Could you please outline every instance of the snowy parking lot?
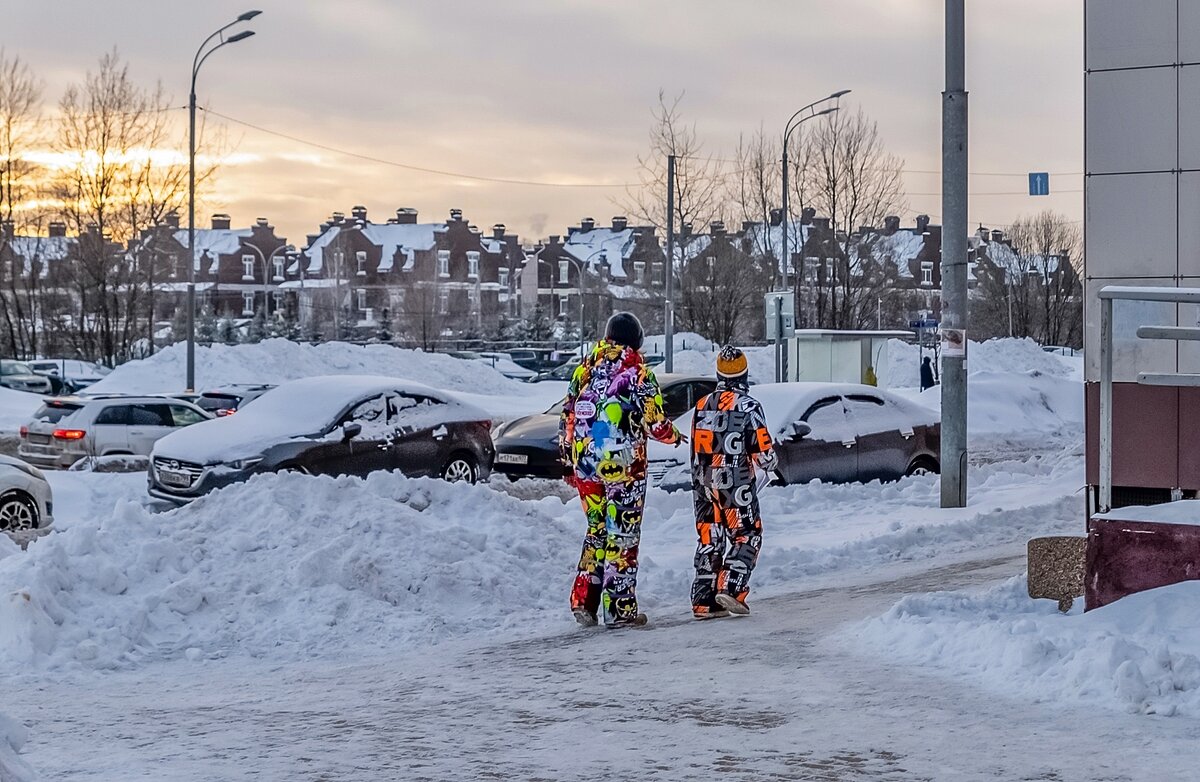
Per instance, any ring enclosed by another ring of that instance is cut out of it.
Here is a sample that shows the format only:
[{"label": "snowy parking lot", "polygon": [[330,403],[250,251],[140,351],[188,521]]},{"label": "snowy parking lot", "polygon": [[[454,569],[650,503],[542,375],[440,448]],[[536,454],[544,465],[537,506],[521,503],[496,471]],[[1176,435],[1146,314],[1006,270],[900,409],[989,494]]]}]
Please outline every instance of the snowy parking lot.
[{"label": "snowy parking lot", "polygon": [[[144,474],[52,473],[58,530],[22,551],[0,537],[0,660],[6,671],[0,723],[0,779],[110,780],[279,779],[567,779],[603,770],[613,777],[852,780],[1167,779],[1200,737],[1200,671],[1191,634],[1168,638],[1154,621],[1141,623],[1135,644],[1112,642],[1120,617],[1054,615],[1053,602],[1035,603],[1022,595],[1025,542],[1038,535],[1083,532],[1082,390],[1077,360],[1046,356],[1030,343],[995,344],[973,390],[971,493],[967,508],[941,510],[936,475],[888,483],[771,487],[762,496],[766,543],[754,577],[750,618],[692,623],[688,599],[695,535],[690,494],[649,491],[644,525],[638,595],[652,622],[648,630],[579,630],[565,606],[584,525],[578,502],[563,485],[542,481],[468,486],[377,472],[366,479],[266,474],[169,511],[147,500]],[[523,385],[429,357],[371,353],[374,371],[416,372],[422,381],[464,394],[500,419],[544,409],[563,391],[548,384]],[[362,372],[365,354],[290,357],[275,366],[238,348],[201,359],[213,382],[269,381],[316,366]],[[106,379],[145,393],[162,368],[133,366]],[[1079,638],[1100,638],[1105,659],[1079,654]],[[1173,618],[1194,594],[1169,597]]]}]

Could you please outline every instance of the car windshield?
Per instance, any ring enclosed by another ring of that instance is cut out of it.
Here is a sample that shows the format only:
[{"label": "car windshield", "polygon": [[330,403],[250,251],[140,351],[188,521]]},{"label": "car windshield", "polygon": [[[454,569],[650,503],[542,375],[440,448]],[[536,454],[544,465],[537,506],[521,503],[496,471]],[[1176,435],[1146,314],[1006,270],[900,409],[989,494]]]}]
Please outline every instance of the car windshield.
[{"label": "car windshield", "polygon": [[81,408],[83,405],[58,402],[53,402],[55,403],[42,405],[34,414],[34,419],[42,422],[54,424],[59,422]]},{"label": "car windshield", "polygon": [[557,402],[544,412],[545,414],[558,416],[562,413],[564,405],[565,399]]},{"label": "car windshield", "polygon": [[0,375],[25,375],[34,374],[28,365],[20,362],[6,360],[0,362]]},{"label": "car windshield", "polygon": [[196,405],[207,411],[212,411],[235,408],[238,408],[238,397],[226,395],[207,394],[194,401]]}]

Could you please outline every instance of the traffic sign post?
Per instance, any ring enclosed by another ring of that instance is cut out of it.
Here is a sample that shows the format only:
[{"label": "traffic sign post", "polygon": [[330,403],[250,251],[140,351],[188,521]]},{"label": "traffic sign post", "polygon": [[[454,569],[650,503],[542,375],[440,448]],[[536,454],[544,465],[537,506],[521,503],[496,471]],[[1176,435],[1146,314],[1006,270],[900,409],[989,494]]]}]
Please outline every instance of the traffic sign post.
[{"label": "traffic sign post", "polygon": [[1049,180],[1049,176],[1048,172],[1033,172],[1029,174],[1029,196],[1048,196],[1050,193]]},{"label": "traffic sign post", "polygon": [[764,298],[765,320],[765,330],[767,339],[775,343],[775,382],[784,382],[784,340],[795,335],[795,308],[793,291],[772,291],[765,294]]}]

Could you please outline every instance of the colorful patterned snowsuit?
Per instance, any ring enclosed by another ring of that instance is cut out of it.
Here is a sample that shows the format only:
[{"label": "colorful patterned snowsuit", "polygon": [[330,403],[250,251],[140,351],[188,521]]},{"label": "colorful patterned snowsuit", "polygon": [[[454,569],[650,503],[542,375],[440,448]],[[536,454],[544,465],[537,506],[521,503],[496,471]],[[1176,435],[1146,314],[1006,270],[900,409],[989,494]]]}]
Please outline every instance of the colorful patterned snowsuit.
[{"label": "colorful patterned snowsuit", "polygon": [[662,399],[657,380],[637,351],[602,340],[574,373],[560,419],[559,443],[562,459],[572,472],[589,523],[571,596],[571,610],[583,609],[594,615],[600,610],[606,626],[631,622],[638,614],[636,595],[637,557],[646,487],[646,436],[668,443],[678,442],[679,433],[662,412]]},{"label": "colorful patterned snowsuit", "polygon": [[705,397],[697,404],[692,424],[692,463],[694,503],[699,541],[694,561],[696,577],[692,587],[693,611],[699,615],[720,609],[715,600],[716,593],[724,592],[744,601],[749,591],[749,580],[761,547],[762,530],[756,484],[756,471],[770,473],[778,467],[771,436],[760,404],[748,394],[744,386],[722,382],[713,393]]}]

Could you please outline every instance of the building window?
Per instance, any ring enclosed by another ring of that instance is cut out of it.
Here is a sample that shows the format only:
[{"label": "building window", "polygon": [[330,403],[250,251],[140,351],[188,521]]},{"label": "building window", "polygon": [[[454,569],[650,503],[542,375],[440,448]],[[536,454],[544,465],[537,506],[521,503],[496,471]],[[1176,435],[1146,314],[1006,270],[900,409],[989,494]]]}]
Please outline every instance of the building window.
[{"label": "building window", "polygon": [[242,255],[243,271],[243,280],[254,280],[254,274],[255,256],[251,255]]},{"label": "building window", "polygon": [[635,282],[638,284],[645,284],[645,262],[634,262],[635,278]]},{"label": "building window", "polygon": [[356,251],[357,276],[365,276],[366,274],[367,255],[365,251]]},{"label": "building window", "polygon": [[558,312],[559,316],[566,316],[568,311],[569,303],[569,295],[559,295],[559,310]]},{"label": "building window", "polygon": [[357,307],[359,310],[363,310],[367,309],[367,289],[356,289],[356,293]]},{"label": "building window", "polygon": [[663,280],[662,272],[663,270],[663,264],[659,263],[654,263],[652,267],[652,283],[655,285],[663,285]]},{"label": "building window", "polygon": [[283,258],[278,257],[273,260],[274,274],[274,280],[279,281],[284,279],[284,268],[285,262]]},{"label": "building window", "polygon": [[243,303],[242,315],[253,315],[255,312],[255,296],[254,292],[246,291],[242,293]]},{"label": "building window", "polygon": [[506,268],[500,268],[498,271],[498,281],[501,287],[505,289],[509,288],[509,280],[510,270]]},{"label": "building window", "polygon": [[438,272],[438,276],[445,278],[450,276],[450,252],[447,250],[439,250],[437,254]]},{"label": "building window", "polygon": [[444,288],[438,290],[438,301],[437,310],[438,314],[447,314],[449,311],[449,291]]},{"label": "building window", "polygon": [[570,265],[568,260],[560,260],[558,267],[559,274],[558,281],[560,283],[569,283],[569,277]]},{"label": "building window", "polygon": [[826,283],[829,285],[833,285],[835,281],[834,268],[834,263],[832,259],[826,259],[825,264],[825,273]]},{"label": "building window", "polygon": [[170,258],[171,262],[170,275],[171,278],[177,278],[179,273],[180,261],[179,257],[175,255],[171,255]]},{"label": "building window", "polygon": [[931,286],[933,283],[933,266],[932,262],[922,262],[921,266],[922,280],[922,285],[927,285]]},{"label": "building window", "polygon": [[480,253],[475,251],[467,251],[468,271],[468,277],[471,279],[478,279],[479,275],[479,269]]},{"label": "building window", "polygon": [[468,289],[468,303],[470,312],[474,313],[478,312],[480,299],[479,290],[473,287]]},{"label": "building window", "polygon": [[272,292],[273,304],[273,308],[274,312],[281,312],[284,308],[284,292],[276,290]]}]

